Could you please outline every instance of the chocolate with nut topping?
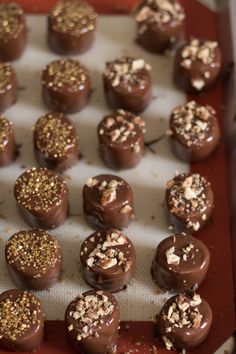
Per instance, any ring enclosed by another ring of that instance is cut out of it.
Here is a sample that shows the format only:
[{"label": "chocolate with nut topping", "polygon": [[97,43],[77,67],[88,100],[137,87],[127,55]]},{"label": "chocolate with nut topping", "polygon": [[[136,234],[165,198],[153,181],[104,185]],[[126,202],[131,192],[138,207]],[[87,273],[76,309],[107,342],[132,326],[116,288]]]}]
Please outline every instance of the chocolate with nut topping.
[{"label": "chocolate with nut topping", "polygon": [[0,62],[0,112],[3,112],[17,101],[17,87],[18,87],[16,74],[14,70],[10,64],[6,63]]},{"label": "chocolate with nut topping", "polygon": [[145,123],[142,118],[124,110],[118,110],[107,116],[100,122],[97,129],[101,156],[108,166],[115,169],[125,169],[134,167],[139,163],[143,156],[144,152],[144,145]]},{"label": "chocolate with nut topping", "polygon": [[85,216],[89,224],[96,229],[100,229],[115,228],[122,229],[128,226],[129,223],[133,217],[134,213],[133,206],[133,194],[130,186],[126,181],[119,177],[107,174],[99,175],[93,178],[89,178],[83,189],[83,207]]},{"label": "chocolate with nut topping", "polygon": [[94,290],[82,294],[70,303],[66,311],[65,317],[68,336],[71,343],[76,349],[86,354],[110,354],[115,349],[115,342],[117,338],[120,318],[120,313],[119,306],[114,296],[108,292]]},{"label": "chocolate with nut topping", "polygon": [[16,149],[15,136],[12,123],[5,118],[6,117],[0,116],[0,167],[10,165],[8,164],[12,163],[16,156]]},{"label": "chocolate with nut topping", "polygon": [[103,76],[105,93],[109,104],[112,108],[119,109],[121,108],[136,113],[140,113],[147,107],[151,100],[152,92],[152,85],[150,73],[151,66],[145,62],[144,59],[137,59],[129,57],[122,57],[106,64],[106,68]]},{"label": "chocolate with nut topping", "polygon": [[211,216],[214,205],[214,198],[210,182],[204,177],[196,173],[194,174],[180,174],[167,182],[166,197],[166,203],[170,222],[177,231],[187,231],[191,233],[197,232],[199,230],[208,222]]},{"label": "chocolate with nut topping", "polygon": [[116,229],[108,229],[96,232],[89,236],[82,244],[80,254],[83,271],[83,278],[92,288],[101,289],[112,292],[116,292],[124,289],[130,282],[134,273],[136,260],[136,256],[134,247],[131,241],[122,233]]}]

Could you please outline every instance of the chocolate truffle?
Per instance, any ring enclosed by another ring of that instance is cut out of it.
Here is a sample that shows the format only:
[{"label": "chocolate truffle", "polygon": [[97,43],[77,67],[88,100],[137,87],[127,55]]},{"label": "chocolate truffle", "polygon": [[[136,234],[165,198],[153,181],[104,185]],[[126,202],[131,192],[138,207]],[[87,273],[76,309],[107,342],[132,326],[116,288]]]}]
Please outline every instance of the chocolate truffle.
[{"label": "chocolate truffle", "polygon": [[177,0],[143,0],[139,6],[136,15],[136,20],[138,28],[138,35],[137,40],[139,44],[149,51],[159,53],[163,53],[165,50],[170,49],[183,37],[185,21],[185,13],[183,8]]},{"label": "chocolate truffle", "polygon": [[126,181],[119,177],[107,174],[102,174],[88,180],[84,186],[83,191],[83,206],[84,214],[88,222],[93,228],[98,229],[116,228],[121,229],[127,227],[134,214],[133,205],[133,194],[130,186]]},{"label": "chocolate truffle", "polygon": [[62,256],[59,242],[45,231],[39,230],[29,230],[25,231],[22,231],[15,234],[8,240],[5,250],[5,256],[9,271],[17,286],[34,290],[42,290],[51,286],[59,280],[61,272],[61,262]]},{"label": "chocolate truffle", "polygon": [[17,101],[17,86],[18,86],[15,72],[11,65],[7,63],[0,62],[0,112],[3,112],[13,104]]},{"label": "chocolate truffle", "polygon": [[39,119],[34,127],[34,142],[35,154],[39,165],[60,172],[64,171],[75,164],[78,160],[79,156],[79,146],[77,133],[74,125],[71,120],[61,113],[49,113],[39,118]]},{"label": "chocolate truffle", "polygon": [[14,189],[14,192],[18,207],[21,214],[26,223],[33,227],[45,229],[51,229],[63,224],[67,216],[68,208],[68,189],[65,181],[62,176],[51,171],[46,168],[35,168],[35,167],[23,173],[16,181]]},{"label": "chocolate truffle", "polygon": [[82,244],[80,253],[84,279],[92,288],[101,289],[112,292],[116,292],[124,289],[130,282],[134,274],[136,259],[135,249],[131,241],[122,233],[118,230],[114,229],[109,229],[96,232],[89,236]]},{"label": "chocolate truffle", "polygon": [[44,334],[44,316],[39,299],[37,298],[30,292],[18,289],[11,289],[0,294],[0,346],[5,349],[17,352],[29,352],[37,350],[42,342]]},{"label": "chocolate truffle", "polygon": [[52,50],[60,54],[77,54],[85,52],[90,48],[94,40],[96,25],[96,21],[97,15],[94,9],[86,3],[75,0],[69,1],[60,1],[51,10],[48,17],[48,43]]},{"label": "chocolate truffle", "polygon": [[167,182],[166,197],[166,203],[171,225],[172,224],[177,231],[187,231],[191,233],[197,232],[199,230],[208,222],[211,216],[214,205],[214,197],[210,182],[204,177],[196,173],[194,174],[179,174]]},{"label": "chocolate truffle", "polygon": [[62,60],[57,60],[49,63],[43,71],[42,76],[42,92],[45,105],[51,110],[66,113],[75,113],[82,109],[87,103],[90,93],[90,78],[87,69],[78,61],[70,59],[64,59]]},{"label": "chocolate truffle", "polygon": [[112,108],[119,109],[121,108],[136,113],[141,113],[149,104],[152,97],[152,85],[150,73],[151,67],[142,59],[136,59],[129,57],[123,57],[107,63],[103,77],[104,81],[104,87],[107,100],[109,104]]},{"label": "chocolate truffle", "polygon": [[12,2],[8,3],[1,3],[0,6],[0,60],[5,61],[10,61],[18,59],[22,54],[25,48],[26,44],[27,34],[26,21],[24,13],[20,6]]},{"label": "chocolate truffle", "polygon": [[6,166],[12,163],[16,156],[16,150],[15,135],[13,129],[12,122],[9,121],[4,117],[0,115],[0,167],[5,166]]},{"label": "chocolate truffle", "polygon": [[117,110],[116,112],[105,117],[98,126],[98,137],[101,157],[108,166],[114,169],[125,169],[135,167],[141,160],[144,154],[144,145],[145,121],[138,116],[136,116],[129,112],[121,110]]},{"label": "chocolate truffle", "polygon": [[209,305],[205,300],[201,298],[199,294],[189,292],[189,293],[178,294],[169,299],[163,307],[157,319],[157,329],[165,345],[168,350],[174,349],[186,350],[195,348],[205,340],[209,332],[212,322],[212,311]]},{"label": "chocolate truffle", "polygon": [[68,335],[70,342],[77,350],[81,351],[85,354],[108,354],[113,352],[118,334],[120,316],[120,312],[118,304],[114,296],[108,292],[92,290],[81,295],[72,301],[67,308],[65,317]]},{"label": "chocolate truffle", "polygon": [[165,239],[158,245],[152,265],[152,275],[158,286],[171,291],[180,292],[192,289],[196,289],[202,282],[205,278],[207,273],[210,261],[210,253],[204,243],[197,239],[189,235],[184,233],[173,235]]},{"label": "chocolate truffle", "polygon": [[184,91],[191,93],[198,93],[202,91],[205,91],[213,86],[216,82],[219,76],[221,69],[222,63],[221,52],[218,43],[214,41],[207,41],[199,39],[191,39],[190,41],[181,46],[178,50],[176,54],[175,62],[174,79],[177,85]]},{"label": "chocolate truffle", "polygon": [[219,142],[220,136],[220,132],[215,110],[210,106],[202,106],[193,101],[192,101],[184,105],[175,108],[172,112],[170,120],[170,131],[173,150],[177,157],[186,162],[193,162],[200,161],[208,157],[215,149]]}]

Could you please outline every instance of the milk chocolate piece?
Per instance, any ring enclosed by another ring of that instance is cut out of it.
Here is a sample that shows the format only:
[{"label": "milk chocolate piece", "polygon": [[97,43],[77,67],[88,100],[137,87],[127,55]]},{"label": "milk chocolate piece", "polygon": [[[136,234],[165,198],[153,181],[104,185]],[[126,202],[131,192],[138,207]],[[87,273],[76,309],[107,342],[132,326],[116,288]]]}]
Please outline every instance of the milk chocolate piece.
[{"label": "milk chocolate piece", "polygon": [[47,65],[42,74],[42,92],[45,105],[51,110],[66,113],[74,113],[80,111],[87,103],[90,93],[90,78],[87,69],[78,61],[70,59],[64,59],[62,60],[57,60],[52,62]]},{"label": "milk chocolate piece", "polygon": [[106,64],[106,68],[103,76],[104,82],[104,87],[107,100],[110,106],[115,109],[122,109],[130,111],[134,113],[141,113],[149,104],[152,97],[152,85],[150,73],[151,66],[145,62],[144,59],[137,59],[129,57],[122,57]]},{"label": "milk chocolate piece", "polygon": [[143,0],[137,10],[136,19],[138,30],[138,35],[137,40],[139,44],[149,51],[159,53],[163,53],[165,50],[173,48],[179,41],[183,37],[185,24],[185,13],[183,8],[177,0]]},{"label": "milk chocolate piece", "polygon": [[61,248],[59,242],[45,231],[39,230],[29,230],[25,231],[22,231],[15,234],[8,240],[5,250],[5,255],[6,261],[9,271],[17,286],[34,290],[42,290],[51,286],[59,280],[61,272],[61,266],[62,260]]},{"label": "milk chocolate piece", "polygon": [[144,120],[137,116],[136,116],[129,112],[121,110],[117,110],[116,112],[105,117],[100,123],[97,131],[101,156],[105,163],[110,167],[117,170],[135,167],[141,160],[144,154],[144,142],[145,124]]},{"label": "milk chocolate piece", "polygon": [[12,122],[8,121],[5,117],[1,116],[0,117],[0,167],[6,166],[12,163],[16,156],[16,150],[15,135],[13,129]]},{"label": "milk chocolate piece", "polygon": [[119,177],[107,174],[102,174],[93,178],[89,178],[83,188],[83,204],[84,214],[88,222],[93,228],[98,229],[116,228],[121,229],[127,227],[134,214],[133,207],[133,194],[130,186],[126,181]]},{"label": "milk chocolate piece", "polygon": [[17,86],[18,86],[15,72],[11,65],[7,63],[0,62],[0,112],[3,112],[17,101]]},{"label": "milk chocolate piece", "polygon": [[180,234],[175,234],[165,239],[158,245],[152,265],[152,276],[159,287],[172,291],[179,292],[198,288],[199,286],[205,278],[207,273],[210,261],[210,254],[208,249],[203,242],[189,235],[184,233]]},{"label": "milk chocolate piece", "polygon": [[197,294],[188,291],[187,293],[179,294],[169,299],[163,307],[157,319],[156,326],[162,340],[168,350],[174,349],[185,350],[193,349],[202,343],[206,338],[210,330],[212,323],[212,311],[208,303]]},{"label": "milk chocolate piece", "polygon": [[37,350],[42,342],[44,334],[44,321],[45,317],[42,311],[40,300],[37,298],[30,292],[18,289],[11,289],[0,294],[0,346],[5,349],[16,352],[31,352]]},{"label": "milk chocolate piece", "polygon": [[127,236],[126,236],[117,229],[110,229],[98,231],[89,236],[82,244],[80,254],[82,266],[83,278],[93,289],[101,289],[112,292],[117,292],[123,290],[130,282],[134,274],[135,269],[136,257],[135,249],[132,243]]},{"label": "milk chocolate piece", "polygon": [[176,176],[167,182],[166,197],[166,203],[171,225],[178,231],[187,231],[191,233],[194,233],[200,230],[210,220],[214,205],[214,197],[210,182],[204,177],[196,173],[194,174],[181,174]]},{"label": "milk chocolate piece", "polygon": [[35,154],[39,165],[60,172],[62,172],[74,165],[78,161],[79,151],[79,147],[78,138],[75,126],[70,119],[61,113],[49,113],[39,118],[39,119],[34,127],[34,144]]},{"label": "milk chocolate piece", "polygon": [[48,17],[48,42],[51,49],[57,53],[66,55],[69,54],[76,54],[83,53],[91,47],[94,41],[97,14],[93,8],[86,3],[76,0],[71,0],[69,1],[60,1],[51,10]]},{"label": "milk chocolate piece", "polygon": [[94,290],[85,293],[73,300],[69,305],[66,311],[65,317],[68,335],[70,341],[74,348],[86,354],[109,354],[114,352],[115,344],[118,334],[120,315],[119,306],[114,296],[108,292]]},{"label": "milk chocolate piece", "polygon": [[51,229],[63,224],[67,216],[68,208],[68,189],[64,178],[60,175],[51,171],[46,168],[35,168],[35,167],[23,173],[16,181],[14,189],[14,193],[20,213],[27,224],[28,224],[32,227],[46,229]]},{"label": "milk chocolate piece", "polygon": [[22,55],[24,50],[26,46],[27,32],[25,14],[20,6],[12,2],[8,3],[1,3],[0,6],[0,60],[5,61],[10,61],[18,59]]},{"label": "milk chocolate piece", "polygon": [[177,85],[184,91],[191,93],[197,93],[208,90],[215,85],[218,78],[221,70],[222,62],[221,52],[218,43],[214,41],[207,41],[200,39],[196,39],[194,38],[187,42],[178,49],[175,60],[174,79]]},{"label": "milk chocolate piece", "polygon": [[171,141],[173,150],[177,157],[186,162],[194,162],[203,160],[212,154],[219,142],[220,136],[220,132],[215,110],[210,106],[202,106],[193,101],[192,101],[184,105],[178,107],[173,110],[171,115],[170,122]]}]

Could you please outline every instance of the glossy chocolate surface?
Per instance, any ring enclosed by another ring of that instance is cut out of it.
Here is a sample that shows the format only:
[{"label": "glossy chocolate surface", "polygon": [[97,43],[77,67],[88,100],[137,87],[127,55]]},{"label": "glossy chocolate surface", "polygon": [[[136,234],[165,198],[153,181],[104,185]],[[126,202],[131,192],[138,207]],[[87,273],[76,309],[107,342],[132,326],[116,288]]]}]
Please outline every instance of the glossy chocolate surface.
[{"label": "glossy chocolate surface", "polygon": [[18,85],[17,82],[17,78],[14,70],[10,64],[6,63],[0,62],[0,112],[3,112],[17,101],[17,89]]},{"label": "glossy chocolate surface", "polygon": [[141,160],[144,154],[144,143],[145,123],[141,118],[129,112],[121,110],[117,110],[117,111],[107,116],[99,123],[97,131],[101,156],[105,163],[110,167],[117,170],[135,167]]},{"label": "glossy chocolate surface", "polygon": [[172,291],[179,292],[198,288],[199,286],[205,278],[207,273],[210,261],[210,254],[208,249],[203,242],[189,235],[183,233],[181,234],[175,234],[163,240],[157,247],[152,265],[152,274],[153,278],[159,287]]},{"label": "glossy chocolate surface", "polygon": [[105,93],[108,102],[111,108],[128,110],[134,113],[141,113],[149,104],[152,97],[152,84],[150,72],[151,68],[143,59],[137,59],[129,57],[122,57],[106,64],[105,72],[103,76]]},{"label": "glossy chocolate surface", "polygon": [[21,231],[11,237],[6,244],[5,253],[6,262],[10,273],[17,286],[34,290],[42,290],[51,286],[59,280],[61,272],[62,254],[59,242],[45,231],[39,230],[28,230],[26,231]]},{"label": "glossy chocolate surface", "polygon": [[115,342],[118,335],[118,331],[120,318],[120,312],[118,304],[114,296],[108,292],[94,290],[85,293],[73,300],[69,305],[66,311],[65,318],[69,340],[74,347],[85,354],[109,354],[114,352]]},{"label": "glossy chocolate surface", "polygon": [[134,214],[133,197],[133,193],[129,184],[121,178],[117,176],[106,174],[102,174],[89,179],[83,187],[83,206],[84,214],[88,222],[93,228],[98,229],[116,228],[121,229],[127,227]]},{"label": "glossy chocolate surface", "polygon": [[110,229],[98,231],[89,236],[82,244],[80,255],[84,280],[94,289],[101,289],[112,292],[116,292],[124,289],[130,282],[134,274],[135,269],[136,257],[135,249],[131,241],[122,233],[116,229]]},{"label": "glossy chocolate surface", "polygon": [[0,294],[0,346],[5,349],[16,352],[31,352],[37,350],[42,342],[44,334],[44,315],[41,306],[40,300],[35,297],[32,293],[18,289],[12,289]]},{"label": "glossy chocolate surface", "polygon": [[16,156],[16,150],[15,135],[13,129],[12,122],[9,121],[4,117],[0,115],[0,167],[6,166],[12,163]]},{"label": "glossy chocolate surface", "polygon": [[35,167],[23,173],[16,181],[14,189],[14,193],[20,213],[27,224],[28,224],[32,227],[44,229],[52,229],[64,223],[68,212],[68,189],[64,177],[45,168],[35,168]]},{"label": "glossy chocolate surface", "polygon": [[79,155],[79,147],[78,138],[75,126],[70,119],[61,113],[49,113],[39,118],[34,127],[34,144],[35,154],[39,165],[60,172],[62,172],[74,165],[78,161]]},{"label": "glossy chocolate surface", "polygon": [[49,63],[43,71],[42,76],[42,92],[44,103],[50,110],[65,113],[74,113],[80,111],[87,103],[90,93],[90,78],[87,69],[78,61],[70,59],[61,59]]}]

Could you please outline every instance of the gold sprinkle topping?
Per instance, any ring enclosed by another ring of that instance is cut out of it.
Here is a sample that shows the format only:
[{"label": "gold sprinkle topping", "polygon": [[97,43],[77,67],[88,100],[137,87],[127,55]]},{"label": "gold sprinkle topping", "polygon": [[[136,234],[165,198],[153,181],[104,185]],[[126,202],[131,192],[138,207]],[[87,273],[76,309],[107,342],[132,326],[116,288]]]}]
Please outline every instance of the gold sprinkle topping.
[{"label": "gold sprinkle topping", "polygon": [[0,62],[0,93],[10,89],[12,85],[13,71],[13,70],[10,64],[8,63],[6,63]]},{"label": "gold sprinkle topping", "polygon": [[6,41],[10,38],[16,36],[19,32],[25,25],[24,19],[23,18],[24,14],[23,11],[17,4],[13,3],[4,3],[0,4],[0,38]]},{"label": "gold sprinkle topping", "polygon": [[0,116],[0,151],[3,151],[5,148],[9,140],[9,135],[13,133],[12,122],[8,121],[7,119],[2,116]]}]

